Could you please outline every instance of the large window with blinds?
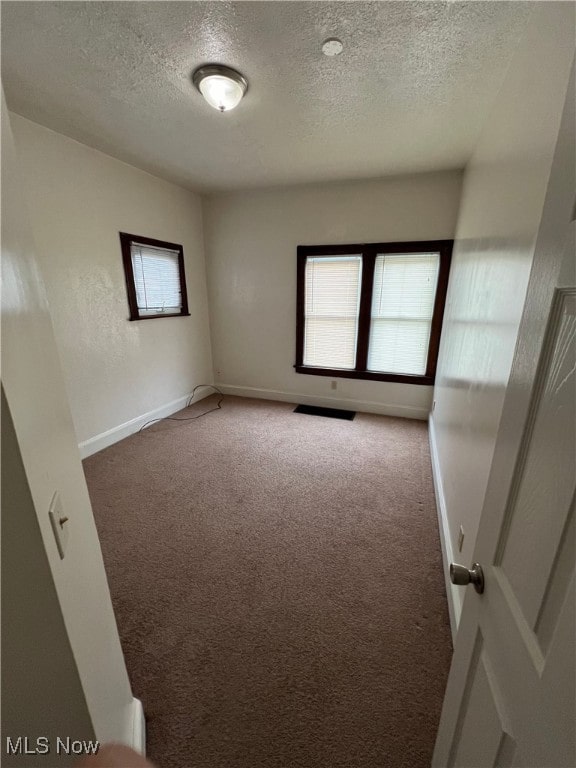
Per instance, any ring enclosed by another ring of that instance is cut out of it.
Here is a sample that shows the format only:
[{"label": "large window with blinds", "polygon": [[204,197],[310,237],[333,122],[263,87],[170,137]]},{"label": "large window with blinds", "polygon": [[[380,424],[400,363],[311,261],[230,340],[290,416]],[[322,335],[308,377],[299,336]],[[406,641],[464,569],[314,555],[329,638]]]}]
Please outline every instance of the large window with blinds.
[{"label": "large window with blinds", "polygon": [[297,329],[296,371],[306,374],[403,382],[429,385],[434,382],[453,241],[437,241],[394,243],[378,243],[343,246],[298,246]]},{"label": "large window with blinds", "polygon": [[130,320],[139,320],[143,319],[189,315],[185,279],[183,249],[180,245],[120,232],[121,244],[130,314]]}]

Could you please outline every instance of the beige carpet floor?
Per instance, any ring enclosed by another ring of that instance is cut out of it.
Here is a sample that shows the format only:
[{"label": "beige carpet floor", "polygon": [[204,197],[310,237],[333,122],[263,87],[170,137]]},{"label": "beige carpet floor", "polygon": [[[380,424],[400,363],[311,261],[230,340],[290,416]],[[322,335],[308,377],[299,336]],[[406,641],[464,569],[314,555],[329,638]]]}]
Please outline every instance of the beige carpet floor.
[{"label": "beige carpet floor", "polygon": [[[291,404],[226,397],[220,410],[192,422],[163,421],[87,459],[84,464],[127,665],[135,694],[143,700],[147,718],[149,756],[161,768],[425,768],[430,762],[451,655],[451,644],[425,422],[359,414],[352,422],[295,414]],[[215,403],[211,397],[178,415],[195,415]]]}]

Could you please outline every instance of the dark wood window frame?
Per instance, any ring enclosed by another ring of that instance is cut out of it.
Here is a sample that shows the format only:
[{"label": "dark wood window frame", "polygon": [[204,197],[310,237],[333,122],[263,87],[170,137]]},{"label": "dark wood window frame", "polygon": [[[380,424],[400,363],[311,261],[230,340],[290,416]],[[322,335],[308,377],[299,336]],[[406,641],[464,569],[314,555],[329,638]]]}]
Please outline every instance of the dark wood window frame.
[{"label": "dark wood window frame", "polygon": [[[296,340],[296,363],[294,367],[297,373],[342,378],[349,378],[426,385],[434,385],[453,244],[453,240],[433,240],[408,242],[301,246],[297,247],[297,317]],[[440,253],[440,264],[428,352],[426,371],[424,375],[399,374],[374,372],[367,370],[373,284],[376,256],[387,253]],[[357,255],[362,255],[362,271],[356,361],[355,369],[320,368],[303,365],[305,313],[305,270],[307,258],[312,256]]]},{"label": "dark wood window frame", "polygon": [[[129,321],[175,317],[190,316],[188,305],[183,249],[182,245],[127,233],[119,232],[120,239],[130,315]],[[181,308],[180,312],[162,313],[141,315],[138,305],[132,261],[131,248],[131,243],[135,243],[178,252],[178,259],[181,299]]]}]

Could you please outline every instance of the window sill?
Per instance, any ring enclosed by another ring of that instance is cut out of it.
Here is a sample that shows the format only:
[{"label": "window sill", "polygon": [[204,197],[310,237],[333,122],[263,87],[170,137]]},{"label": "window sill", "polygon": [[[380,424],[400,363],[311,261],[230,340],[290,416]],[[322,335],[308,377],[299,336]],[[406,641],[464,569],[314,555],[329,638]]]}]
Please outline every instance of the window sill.
[{"label": "window sill", "polygon": [[294,365],[296,373],[311,375],[326,376],[334,378],[351,378],[356,379],[419,385],[430,386],[434,384],[435,377],[427,375],[417,375],[401,374],[381,373],[366,371],[322,368],[300,365]]},{"label": "window sill", "polygon": [[130,321],[137,321],[142,320],[163,318],[170,317],[189,317],[191,313],[187,312],[181,312],[179,313],[162,313],[151,315],[147,315],[129,318]]}]

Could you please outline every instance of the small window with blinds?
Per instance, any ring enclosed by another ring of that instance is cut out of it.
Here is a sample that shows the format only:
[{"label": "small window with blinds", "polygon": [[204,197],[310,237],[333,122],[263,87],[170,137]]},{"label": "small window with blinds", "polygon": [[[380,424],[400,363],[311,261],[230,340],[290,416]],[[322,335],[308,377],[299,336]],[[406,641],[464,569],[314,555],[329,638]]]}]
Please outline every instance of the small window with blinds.
[{"label": "small window with blinds", "polygon": [[120,233],[130,315],[130,320],[180,316],[189,316],[184,268],[183,247],[180,245],[124,233]]},{"label": "small window with blinds", "polygon": [[353,368],[355,363],[359,312],[362,259],[360,255],[338,256],[328,256],[309,257],[306,262],[305,287],[304,365],[311,366],[346,369]]},{"label": "small window with blinds", "polygon": [[434,383],[453,241],[419,242],[338,246],[299,246],[298,252],[297,341],[296,372],[306,374],[392,381],[430,385]]}]

